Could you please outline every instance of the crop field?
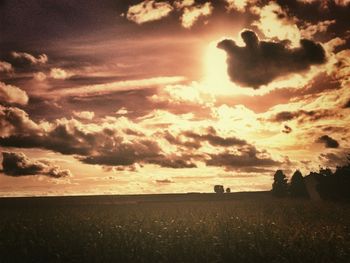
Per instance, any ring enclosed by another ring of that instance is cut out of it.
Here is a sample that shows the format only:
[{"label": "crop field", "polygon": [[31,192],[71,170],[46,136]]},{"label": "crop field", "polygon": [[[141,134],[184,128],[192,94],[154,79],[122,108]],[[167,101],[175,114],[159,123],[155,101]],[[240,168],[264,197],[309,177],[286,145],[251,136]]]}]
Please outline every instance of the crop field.
[{"label": "crop field", "polygon": [[20,201],[13,203],[7,201],[5,205],[0,202],[0,262],[166,262],[339,262],[350,262],[350,205],[300,200],[261,198],[241,198],[223,200],[211,199],[155,202],[135,202],[105,203],[100,201],[69,204],[58,203],[55,199],[43,203]]}]

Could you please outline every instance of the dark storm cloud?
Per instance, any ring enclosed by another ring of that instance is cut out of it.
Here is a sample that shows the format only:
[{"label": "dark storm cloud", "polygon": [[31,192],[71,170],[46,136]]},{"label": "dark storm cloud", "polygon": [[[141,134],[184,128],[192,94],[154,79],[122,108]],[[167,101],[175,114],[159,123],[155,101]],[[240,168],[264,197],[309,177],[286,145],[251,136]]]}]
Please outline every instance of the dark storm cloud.
[{"label": "dark storm cloud", "polygon": [[198,134],[191,131],[184,132],[183,135],[187,137],[192,138],[198,141],[206,141],[210,143],[211,145],[216,146],[229,147],[227,146],[241,145],[239,146],[245,145],[248,143],[244,140],[239,139],[235,137],[222,137],[218,135],[217,134],[215,129],[211,127],[211,128],[208,129],[208,133],[204,134]]},{"label": "dark storm cloud", "polygon": [[162,135],[168,142],[174,145],[181,146],[191,149],[199,149],[202,145],[203,142],[207,142],[213,146],[227,147],[232,146],[242,146],[247,144],[246,140],[242,140],[235,137],[223,137],[218,135],[216,131],[213,127],[209,127],[206,133],[201,134],[190,131],[184,131],[177,135],[173,135],[171,132],[167,131]]},{"label": "dark storm cloud", "polygon": [[349,129],[348,127],[344,127],[328,126],[325,127],[321,125],[320,126],[316,126],[316,128],[318,128],[322,129],[323,132],[328,133],[346,133],[350,130]]},{"label": "dark storm cloud", "polygon": [[114,147],[108,148],[107,147],[103,148],[96,154],[92,154],[89,156],[81,158],[82,162],[90,164],[96,164],[114,166],[126,166],[131,165],[137,162],[147,162],[147,160],[162,156],[160,154],[161,150],[159,146],[156,141],[147,140],[135,141],[131,143],[126,143],[120,140],[118,144]]},{"label": "dark storm cloud", "polygon": [[269,119],[270,121],[275,122],[280,122],[289,121],[294,119],[298,119],[298,122],[311,121],[316,121],[322,119],[336,117],[341,117],[342,115],[331,110],[312,110],[310,111],[301,110],[297,111],[283,111],[278,113]]},{"label": "dark storm cloud", "polygon": [[[51,98],[44,98],[36,96],[30,96],[30,103],[24,107],[24,108],[33,119],[38,120],[44,119],[49,121],[53,121],[60,118],[67,117],[67,112],[93,111],[96,118],[102,118],[106,116],[115,116],[117,110],[124,107],[128,111],[125,115],[130,119],[134,119],[148,114],[154,110],[154,105],[151,101],[147,100],[147,96],[151,96],[156,94],[156,89],[148,88],[150,89],[127,91],[114,92],[110,94],[98,95],[87,97],[71,96],[64,98],[59,97]],[[66,82],[70,82],[70,79],[63,81]]]},{"label": "dark storm cloud", "polygon": [[[197,168],[196,162],[204,162],[209,166],[223,166],[227,169],[235,169],[250,172],[252,167],[257,169],[271,167],[280,163],[271,158],[265,151],[258,151],[255,147],[244,140],[233,137],[222,137],[218,135],[214,128],[210,127],[202,134],[189,131],[180,132],[176,137],[169,132],[159,132],[150,137],[134,129],[128,128],[112,127],[110,122],[107,127],[96,130],[96,124],[84,124],[74,119],[61,119],[45,124],[38,124],[32,121],[24,111],[16,108],[3,108],[0,112],[0,124],[2,133],[0,135],[0,146],[9,147],[46,149],[62,154],[74,156],[83,163],[118,167],[135,165],[152,164],[169,168]],[[215,147],[225,149],[221,154],[205,154],[196,152],[203,142],[207,142]],[[166,153],[156,139],[161,137],[165,138],[171,144],[178,147],[174,153]],[[111,117],[109,122],[118,120]],[[235,153],[227,150],[234,149]],[[177,146],[185,146],[185,149]]]},{"label": "dark storm cloud", "polygon": [[16,176],[39,175],[44,175],[55,178],[58,178],[71,176],[71,172],[68,170],[63,170],[49,161],[47,160],[39,160],[35,161],[28,158],[23,153],[7,152],[2,152],[3,160],[2,164],[3,168],[2,172],[7,175],[12,176]]},{"label": "dark storm cloud", "polygon": [[[275,172],[275,169],[273,168],[267,169],[269,168],[264,168],[250,167],[246,167],[244,168],[240,168],[239,170],[243,171],[241,172],[250,173],[271,173],[271,174]],[[245,177],[247,176],[246,174]]]},{"label": "dark storm cloud", "polygon": [[179,146],[183,146],[187,148],[198,149],[201,147],[201,142],[197,140],[189,139],[191,140],[182,140],[180,136],[174,135],[171,132],[167,131],[166,130],[162,136],[171,144]]},{"label": "dark storm cloud", "polygon": [[[215,154],[210,154],[210,159],[205,162],[209,166],[223,166],[228,170],[237,169],[241,171],[249,172],[256,171],[256,169],[270,167],[274,167],[282,163],[274,160],[264,152],[258,151],[255,147],[251,145],[247,145],[246,147],[242,147],[237,153],[231,153],[226,151],[221,153]],[[251,168],[256,168],[252,170]]]},{"label": "dark storm cloud", "polygon": [[244,47],[237,46],[234,40],[226,39],[218,43],[218,48],[225,50],[227,54],[228,73],[232,81],[248,87],[258,88],[262,85],[266,85],[278,77],[307,70],[313,65],[321,64],[326,61],[325,52],[321,45],[309,40],[303,38],[300,42],[300,47],[296,48],[292,48],[288,47],[288,40],[277,42],[260,41],[254,31],[246,30],[241,33],[242,38],[245,43]]},{"label": "dark storm cloud", "polygon": [[185,157],[178,155],[174,156],[165,154],[155,139],[148,138],[138,131],[131,132],[129,128],[127,132],[129,136],[136,137],[130,141],[125,139],[125,135],[122,130],[106,128],[96,131],[89,130],[89,125],[84,125],[74,119],[69,120],[65,119],[57,120],[50,124],[50,128],[45,129],[31,120],[24,111],[16,108],[3,108],[0,112],[0,145],[7,147],[30,148],[38,148],[50,150],[67,155],[75,155],[81,162],[89,164],[95,164],[111,166],[129,166],[139,162],[140,164],[147,163],[156,164],[163,167],[180,168],[191,168],[197,166],[191,161],[191,157]]},{"label": "dark storm cloud", "polygon": [[169,179],[162,179],[160,180],[155,180],[156,183],[161,184],[166,184],[173,183],[175,182]]},{"label": "dark storm cloud", "polygon": [[345,165],[348,163],[347,154],[345,153],[323,153],[319,155],[319,159],[323,162],[326,167],[335,167]]},{"label": "dark storm cloud", "polygon": [[299,113],[298,112],[282,111],[284,112],[280,112],[275,115],[271,120],[274,121],[279,122],[288,121],[293,119],[297,117],[298,115],[299,117]]},{"label": "dark storm cloud", "polygon": [[348,101],[344,104],[344,108],[350,108],[350,99],[348,99]]},{"label": "dark storm cloud", "polygon": [[287,125],[284,125],[284,127],[282,131],[284,133],[288,134],[292,132],[292,128]]},{"label": "dark storm cloud", "polygon": [[324,144],[326,148],[338,148],[339,146],[339,142],[327,135],[324,135],[320,137],[315,141],[318,143],[322,143]]}]

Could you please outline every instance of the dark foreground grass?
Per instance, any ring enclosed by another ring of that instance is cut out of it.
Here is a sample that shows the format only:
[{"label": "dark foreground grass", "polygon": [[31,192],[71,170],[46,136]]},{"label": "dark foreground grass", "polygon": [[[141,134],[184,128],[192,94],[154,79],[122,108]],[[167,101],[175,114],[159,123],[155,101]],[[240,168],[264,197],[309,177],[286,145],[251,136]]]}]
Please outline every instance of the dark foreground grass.
[{"label": "dark foreground grass", "polygon": [[93,205],[54,205],[0,208],[0,262],[173,262],[339,262],[350,262],[350,206],[346,204],[285,200],[251,200],[180,202],[149,203],[108,205],[99,204]]}]

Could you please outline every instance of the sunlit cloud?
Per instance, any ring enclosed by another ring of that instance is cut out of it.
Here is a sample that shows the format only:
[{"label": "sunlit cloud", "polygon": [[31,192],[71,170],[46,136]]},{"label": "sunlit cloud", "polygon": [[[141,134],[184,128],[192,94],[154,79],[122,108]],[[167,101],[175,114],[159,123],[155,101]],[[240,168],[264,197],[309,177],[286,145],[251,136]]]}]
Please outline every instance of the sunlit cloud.
[{"label": "sunlit cloud", "polygon": [[124,107],[123,107],[118,110],[116,112],[117,115],[125,115],[129,113],[129,111]]},{"label": "sunlit cloud", "polygon": [[11,64],[5,61],[0,61],[0,72],[3,72],[8,73],[13,71],[13,68]]},{"label": "sunlit cloud", "polygon": [[174,6],[178,9],[181,9],[185,7],[193,6],[195,4],[195,0],[177,0],[174,2]]},{"label": "sunlit cloud", "polygon": [[324,144],[326,148],[338,148],[339,146],[339,145],[338,141],[331,137],[327,135],[323,135],[319,137],[316,141],[318,143],[322,143]]},{"label": "sunlit cloud", "polygon": [[37,73],[33,73],[33,75],[34,79],[40,82],[46,80],[47,77],[45,73],[41,72],[35,72]]},{"label": "sunlit cloud", "polygon": [[38,57],[36,57],[31,54],[24,52],[19,52],[13,51],[11,54],[13,58],[26,61],[32,64],[44,64],[48,62],[48,56],[45,54],[38,55]]},{"label": "sunlit cloud", "polygon": [[95,114],[94,112],[90,111],[80,111],[82,112],[73,111],[73,115],[78,118],[84,120],[92,120],[94,118]]},{"label": "sunlit cloud", "polygon": [[[52,68],[50,71],[50,77],[54,79],[59,79],[63,80],[70,77],[72,74],[61,68]],[[42,75],[41,76],[42,78]]]},{"label": "sunlit cloud", "polygon": [[0,102],[11,104],[16,104],[25,105],[27,104],[29,99],[27,93],[23,90],[15,86],[11,85],[6,85],[5,83],[1,82],[0,83]]},{"label": "sunlit cloud", "polygon": [[314,24],[307,22],[303,28],[301,30],[301,35],[303,38],[312,39],[312,37],[317,33],[327,32],[329,26],[336,23],[336,21],[334,20],[326,20],[324,21],[319,22],[316,24]]},{"label": "sunlit cloud", "polygon": [[235,10],[239,12],[243,12],[247,9],[246,8],[248,5],[249,4],[253,5],[254,4],[258,1],[256,0],[226,0],[227,5],[227,9],[230,11],[231,10]]},{"label": "sunlit cloud", "polygon": [[184,8],[183,13],[180,19],[181,19],[181,23],[184,28],[191,28],[196,22],[199,18],[208,16],[212,13],[213,7],[210,2],[207,2],[201,5],[186,7]]},{"label": "sunlit cloud", "polygon": [[165,2],[157,2],[153,0],[146,0],[140,3],[129,7],[126,15],[127,19],[134,22],[138,24],[142,24],[148,22],[159,20],[167,16],[172,12],[173,8],[169,3]]},{"label": "sunlit cloud", "polygon": [[271,1],[265,6],[261,8],[261,9],[257,7],[253,8],[254,13],[260,16],[259,20],[253,23],[264,35],[265,37],[270,38],[276,38],[279,40],[287,40],[291,41],[292,46],[297,46],[301,37],[301,33],[296,24],[297,20],[296,18],[289,15],[276,3]]}]

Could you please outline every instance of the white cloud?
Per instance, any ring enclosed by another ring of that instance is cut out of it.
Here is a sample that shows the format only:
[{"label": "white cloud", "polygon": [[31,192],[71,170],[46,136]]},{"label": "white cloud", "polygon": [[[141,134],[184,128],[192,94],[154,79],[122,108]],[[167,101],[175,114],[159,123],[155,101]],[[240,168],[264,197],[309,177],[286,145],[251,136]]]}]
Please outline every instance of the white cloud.
[{"label": "white cloud", "polygon": [[73,115],[81,119],[88,120],[92,120],[94,118],[95,114],[94,112],[90,111],[80,111],[82,112],[73,111]]},{"label": "white cloud", "polygon": [[45,73],[41,72],[38,72],[33,74],[34,79],[38,81],[42,81],[46,80],[47,77]]},{"label": "white cloud", "polygon": [[227,6],[227,10],[235,10],[239,12],[244,12],[246,8],[249,4],[254,4],[258,1],[256,0],[226,0]]},{"label": "white cloud", "polygon": [[148,22],[159,20],[169,15],[173,10],[173,8],[169,3],[165,2],[157,2],[153,0],[146,0],[140,3],[129,7],[128,11],[126,16],[128,20],[132,21],[138,24],[142,24]]},{"label": "white cloud", "polygon": [[271,38],[276,38],[280,40],[290,40],[293,46],[298,46],[301,35],[299,30],[296,24],[297,19],[294,17],[290,17],[278,4],[274,2],[270,2],[269,4],[260,9],[258,8],[253,8],[254,13],[260,16],[259,21],[254,22],[253,25],[257,27],[266,37]]},{"label": "white cloud", "polygon": [[183,9],[183,13],[180,19],[181,19],[181,23],[183,27],[187,28],[191,28],[196,21],[201,17],[205,16],[209,16],[212,13],[213,7],[209,1],[204,4],[196,6],[186,7]]},{"label": "white cloud", "polygon": [[116,112],[117,115],[124,115],[128,114],[129,111],[124,107],[123,107],[118,110]]},{"label": "white cloud", "polygon": [[17,59],[22,59],[27,61],[31,63],[32,64],[44,64],[48,62],[48,57],[46,54],[42,54],[37,57],[37,58],[32,55],[28,53],[22,52],[15,52],[15,51],[11,53],[12,57],[16,58]]},{"label": "white cloud", "polygon": [[178,0],[174,2],[174,6],[178,9],[181,9],[185,7],[191,6],[195,4],[195,1],[193,0]]},{"label": "white cloud", "polygon": [[28,103],[28,98],[27,93],[23,90],[15,86],[9,85],[4,84],[6,83],[0,82],[0,101],[3,102],[13,104],[11,103],[25,105]]},{"label": "white cloud", "polygon": [[52,68],[50,72],[50,76],[54,79],[62,79],[62,80],[70,77],[72,74],[61,68]]},{"label": "white cloud", "polygon": [[0,72],[12,72],[13,70],[13,68],[11,64],[5,61],[0,61]]}]

